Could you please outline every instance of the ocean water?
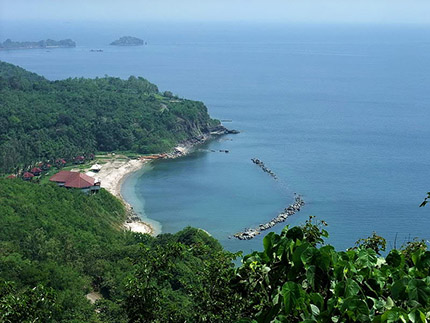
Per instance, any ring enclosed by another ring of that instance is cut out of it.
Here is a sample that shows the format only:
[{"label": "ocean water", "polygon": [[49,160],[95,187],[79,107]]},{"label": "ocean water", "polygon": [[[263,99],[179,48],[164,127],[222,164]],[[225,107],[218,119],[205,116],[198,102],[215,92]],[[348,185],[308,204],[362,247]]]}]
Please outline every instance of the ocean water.
[{"label": "ocean water", "polygon": [[[429,189],[430,161],[430,26],[281,25],[209,24],[192,25],[180,24],[121,24],[115,25],[66,23],[56,24],[20,25],[1,22],[0,39],[28,40],[73,38],[79,45],[74,49],[35,50],[0,52],[0,60],[13,63],[52,79],[72,77],[119,76],[140,75],[158,85],[161,90],[170,90],[180,96],[205,102],[212,116],[227,121],[224,126],[240,130],[241,134],[224,136],[202,146],[190,155],[180,159],[158,162],[128,177],[121,192],[141,215],[155,221],[162,232],[175,232],[188,225],[204,229],[218,239],[229,251],[248,251],[262,249],[262,235],[249,242],[228,238],[238,231],[270,220],[292,201],[294,192],[302,194],[307,204],[301,211],[273,229],[278,232],[286,225],[302,224],[310,214],[329,222],[330,242],[340,249],[352,246],[356,240],[370,235],[375,231],[386,238],[390,248],[416,236],[430,241],[430,209],[418,207]],[[148,44],[142,47],[111,47],[106,44],[123,35],[132,35],[145,39]],[[279,176],[276,182],[251,162],[252,157],[258,157]],[[103,53],[92,53],[89,49],[104,49]],[[218,152],[227,149],[229,153]]]}]

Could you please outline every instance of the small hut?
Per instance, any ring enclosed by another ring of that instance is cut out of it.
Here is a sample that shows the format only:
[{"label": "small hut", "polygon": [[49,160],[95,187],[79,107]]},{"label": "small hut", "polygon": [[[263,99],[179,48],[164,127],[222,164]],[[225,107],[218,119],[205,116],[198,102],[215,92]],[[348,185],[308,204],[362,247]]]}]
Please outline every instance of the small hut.
[{"label": "small hut", "polygon": [[31,180],[34,176],[31,172],[25,172],[23,175],[23,179],[27,181]]},{"label": "small hut", "polygon": [[39,176],[42,172],[42,169],[38,167],[33,167],[35,168],[32,168],[30,172],[35,176]]},{"label": "small hut", "polygon": [[90,171],[95,172],[99,172],[101,170],[102,166],[96,163],[97,164],[92,165],[90,169]]}]

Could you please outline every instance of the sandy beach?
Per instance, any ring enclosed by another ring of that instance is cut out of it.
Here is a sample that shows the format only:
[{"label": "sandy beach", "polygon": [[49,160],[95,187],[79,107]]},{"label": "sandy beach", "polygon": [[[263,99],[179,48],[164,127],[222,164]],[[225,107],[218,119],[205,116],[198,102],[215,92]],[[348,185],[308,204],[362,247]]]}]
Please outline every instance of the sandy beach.
[{"label": "sandy beach", "polygon": [[125,228],[134,232],[145,233],[153,235],[154,233],[152,226],[140,220],[137,215],[133,214],[133,210],[131,205],[125,201],[121,195],[121,186],[126,176],[140,169],[147,161],[142,159],[132,159],[114,158],[101,165],[102,166],[99,172],[94,174],[93,177],[98,177],[101,181],[101,187],[106,189],[112,194],[121,199],[127,209],[129,215],[124,225]]},{"label": "sandy beach", "polygon": [[134,211],[132,206],[127,202],[124,199],[121,194],[121,187],[124,180],[128,175],[142,168],[144,164],[148,163],[155,159],[162,158],[174,159],[189,154],[192,149],[196,144],[200,144],[206,141],[212,136],[206,135],[199,139],[196,139],[190,142],[176,146],[170,153],[147,156],[142,156],[138,159],[131,159],[124,156],[118,156],[112,155],[106,160],[104,156],[103,164],[100,159],[101,167],[98,172],[87,172],[88,175],[100,179],[101,187],[106,189],[112,194],[120,199],[124,204],[128,212],[128,217],[124,224],[124,228],[130,231],[155,235],[156,233],[153,227],[149,224],[142,221]]},{"label": "sandy beach", "polygon": [[101,165],[102,166],[99,172],[95,176],[101,178],[101,187],[107,190],[116,197],[121,198],[121,186],[123,181],[127,175],[138,170],[146,163],[142,160],[130,159],[118,159],[120,158],[110,160],[106,163]]}]

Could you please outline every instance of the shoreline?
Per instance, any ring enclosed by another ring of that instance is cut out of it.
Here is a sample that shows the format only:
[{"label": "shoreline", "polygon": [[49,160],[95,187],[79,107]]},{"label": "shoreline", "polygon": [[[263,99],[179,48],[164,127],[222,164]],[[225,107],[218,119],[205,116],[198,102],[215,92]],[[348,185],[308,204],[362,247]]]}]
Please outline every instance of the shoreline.
[{"label": "shoreline", "polygon": [[[145,233],[154,236],[159,234],[151,224],[144,222],[134,210],[132,205],[125,200],[121,193],[122,186],[126,178],[133,173],[139,171],[143,167],[154,160],[161,159],[174,159],[188,155],[196,146],[204,143],[212,139],[216,136],[220,136],[231,132],[222,126],[215,131],[193,138],[174,147],[171,152],[163,154],[159,154],[148,156],[142,156],[138,159],[113,159],[102,165],[101,170],[93,176],[101,178],[101,187],[106,189],[113,195],[121,200],[125,207],[128,214],[123,226],[127,230],[140,233]],[[234,133],[239,133],[235,131]]]},{"label": "shoreline", "polygon": [[126,178],[131,174],[141,169],[144,165],[148,163],[148,160],[140,159],[128,159],[124,160],[114,159],[102,165],[101,171],[94,175],[101,178],[101,187],[107,190],[121,201],[126,209],[127,213],[127,217],[123,225],[126,230],[153,235],[155,234],[155,230],[150,224],[143,222],[140,218],[134,211],[132,205],[125,200],[121,194],[121,187]]}]

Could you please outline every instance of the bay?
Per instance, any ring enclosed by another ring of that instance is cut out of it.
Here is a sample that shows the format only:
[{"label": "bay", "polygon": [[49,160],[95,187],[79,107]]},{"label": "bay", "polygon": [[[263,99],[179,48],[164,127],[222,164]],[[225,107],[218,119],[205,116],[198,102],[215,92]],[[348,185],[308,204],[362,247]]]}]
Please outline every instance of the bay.
[{"label": "bay", "polygon": [[[341,249],[352,246],[357,239],[368,236],[374,231],[387,238],[391,247],[415,236],[429,240],[429,208],[417,208],[429,189],[429,170],[430,35],[428,26],[326,25],[175,24],[127,23],[112,25],[99,23],[17,24],[2,22],[0,26],[0,39],[28,40],[73,38],[79,45],[73,49],[2,51],[0,59],[23,67],[52,79],[111,75],[125,78],[131,75],[143,76],[159,86],[161,90],[170,90],[179,96],[204,101],[213,117],[230,120],[225,126],[240,130],[240,134],[219,138],[197,149],[195,153],[180,159],[154,163],[151,170],[138,172],[128,178],[123,187],[123,195],[142,214],[160,223],[163,232],[175,232],[189,225],[205,229],[231,251],[262,249],[262,235],[251,241],[239,241],[228,237],[236,232],[269,220],[291,202],[294,192],[302,194],[308,205],[284,223],[292,225],[303,223],[310,214],[329,222],[330,242]],[[123,35],[137,36],[147,41],[147,46],[118,48],[106,45]],[[280,177],[277,182],[249,161],[253,156],[262,160]],[[103,53],[93,53],[89,49],[103,49]],[[274,230],[279,232],[284,225],[278,225]]]}]

